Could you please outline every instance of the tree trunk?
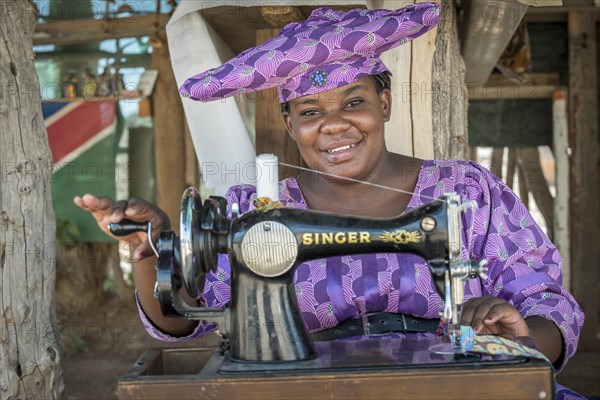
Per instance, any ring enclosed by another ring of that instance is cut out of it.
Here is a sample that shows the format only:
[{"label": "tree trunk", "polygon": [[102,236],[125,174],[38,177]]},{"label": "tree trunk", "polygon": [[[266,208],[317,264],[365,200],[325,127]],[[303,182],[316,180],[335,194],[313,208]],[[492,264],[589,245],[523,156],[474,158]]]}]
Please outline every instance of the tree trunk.
[{"label": "tree trunk", "polygon": [[63,390],[62,372],[54,301],[55,269],[55,221],[51,198],[51,159],[41,109],[39,84],[34,67],[32,47],[35,22],[37,15],[33,1],[0,1],[0,166],[3,170],[0,185],[0,328],[0,399],[53,399],[61,397]]},{"label": "tree trunk", "polygon": [[432,78],[433,95],[433,124],[434,158],[439,159],[465,159],[469,158],[468,149],[468,133],[467,129],[468,123],[468,93],[465,83],[465,64],[460,52],[460,44],[458,34],[457,16],[455,1],[442,1],[442,20],[439,25],[436,40],[436,50],[434,54]]}]

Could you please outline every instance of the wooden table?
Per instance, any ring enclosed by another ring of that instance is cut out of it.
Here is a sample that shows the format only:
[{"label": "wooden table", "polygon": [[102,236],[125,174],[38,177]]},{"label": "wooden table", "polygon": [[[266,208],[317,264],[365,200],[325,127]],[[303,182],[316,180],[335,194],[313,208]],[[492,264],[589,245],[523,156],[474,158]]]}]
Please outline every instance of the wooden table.
[{"label": "wooden table", "polygon": [[[543,361],[532,359],[524,359],[514,363],[449,363],[443,366],[414,365],[384,365],[376,368],[372,361],[367,368],[356,368],[340,367],[339,359],[332,363],[332,368],[271,372],[249,371],[222,374],[219,370],[225,359],[214,347],[202,347],[171,349],[149,349],[118,381],[118,394],[120,399],[162,399],[166,398],[189,399],[213,398],[227,400],[236,398],[265,400],[287,398],[318,399],[323,398],[346,399],[480,399],[500,398],[505,399],[551,399],[553,380],[551,367]],[[328,361],[336,358],[333,354]]]}]

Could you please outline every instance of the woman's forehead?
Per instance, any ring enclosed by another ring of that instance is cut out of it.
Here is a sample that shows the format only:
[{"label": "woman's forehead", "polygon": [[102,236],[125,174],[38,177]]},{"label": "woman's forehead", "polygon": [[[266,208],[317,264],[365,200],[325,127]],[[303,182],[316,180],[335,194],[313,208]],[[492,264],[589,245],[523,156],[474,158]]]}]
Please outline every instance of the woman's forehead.
[{"label": "woman's forehead", "polygon": [[373,80],[370,76],[365,76],[354,82],[344,86],[341,86],[331,90],[299,97],[290,101],[291,104],[299,105],[306,104],[312,104],[331,99],[343,97],[358,93],[368,92],[371,90],[375,92],[375,86]]}]

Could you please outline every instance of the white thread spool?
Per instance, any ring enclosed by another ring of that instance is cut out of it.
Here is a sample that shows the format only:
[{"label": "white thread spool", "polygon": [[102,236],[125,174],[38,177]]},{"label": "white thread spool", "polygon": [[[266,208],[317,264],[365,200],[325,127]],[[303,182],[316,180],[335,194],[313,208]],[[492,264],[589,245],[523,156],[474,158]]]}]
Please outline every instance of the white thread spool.
[{"label": "white thread spool", "polygon": [[257,197],[262,198],[268,198],[274,202],[279,201],[278,178],[278,157],[273,154],[261,154],[256,157],[256,177],[257,181],[256,185],[257,191]]}]

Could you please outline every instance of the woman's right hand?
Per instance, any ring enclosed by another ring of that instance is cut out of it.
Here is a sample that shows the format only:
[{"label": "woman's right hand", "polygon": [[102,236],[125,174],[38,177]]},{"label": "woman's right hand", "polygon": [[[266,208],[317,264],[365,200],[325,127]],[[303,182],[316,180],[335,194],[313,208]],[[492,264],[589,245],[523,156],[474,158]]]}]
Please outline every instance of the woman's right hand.
[{"label": "woman's right hand", "polygon": [[134,246],[135,250],[132,255],[132,259],[138,261],[154,254],[148,241],[147,232],[136,232],[126,236],[122,236],[118,237],[112,234],[108,228],[109,223],[117,223],[124,219],[128,219],[137,222],[142,222],[149,221],[152,225],[153,240],[156,241],[161,231],[170,230],[170,222],[168,217],[164,211],[155,205],[143,199],[134,198],[127,200],[115,201],[108,197],[99,197],[89,194],[82,196],[76,196],[73,201],[76,205],[92,214],[99,226],[101,230],[111,237],[117,240],[128,242]]}]

